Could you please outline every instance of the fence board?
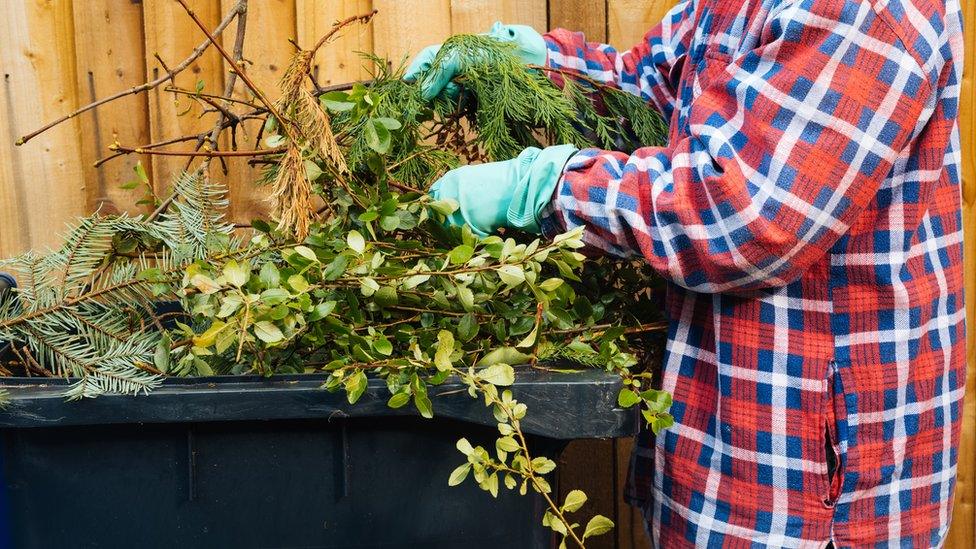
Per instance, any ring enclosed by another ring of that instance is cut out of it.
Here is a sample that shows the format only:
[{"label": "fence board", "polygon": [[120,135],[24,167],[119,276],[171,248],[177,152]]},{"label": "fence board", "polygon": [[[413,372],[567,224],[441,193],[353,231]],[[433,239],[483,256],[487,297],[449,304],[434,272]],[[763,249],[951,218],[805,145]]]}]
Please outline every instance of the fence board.
[{"label": "fence board", "polygon": [[[83,2],[73,2],[77,72],[77,90],[79,102],[86,103],[145,82],[146,69],[142,14],[142,6],[127,0],[87,0]],[[108,146],[116,140],[127,146],[138,146],[149,143],[150,137],[146,95],[139,94],[108,103],[80,116],[82,137],[82,166],[87,187],[87,204],[89,209],[110,212],[127,211],[131,212],[146,211],[149,207],[136,205],[144,191],[120,189],[120,185],[133,179],[133,167],[140,160],[135,154],[111,160],[99,169],[93,166],[94,162],[110,153]],[[147,172],[151,172],[151,158],[141,158]],[[113,39],[105,40],[106,29],[111,29]]]},{"label": "fence board", "polygon": [[620,49],[628,49],[638,44],[649,30],[658,24],[670,8],[675,4],[675,0],[608,0],[607,5],[608,31],[608,39],[609,43]]},{"label": "fence board", "polygon": [[77,108],[71,4],[66,2],[8,2],[0,22],[0,63],[4,79],[0,87],[0,219],[4,225],[0,229],[0,258],[27,250],[55,244],[62,224],[85,212],[85,190],[80,163],[79,137],[77,120],[71,120],[37,137],[20,147],[13,146],[19,137],[43,124]]},{"label": "fence board", "polygon": [[545,0],[452,0],[451,5],[452,30],[453,34],[466,33],[480,33],[487,32],[495,21],[500,21],[507,24],[521,24],[528,25],[541,32],[547,31],[547,5]]},{"label": "fence board", "polygon": [[607,36],[607,6],[604,1],[582,0],[549,0],[549,23],[551,28],[564,28],[570,30],[583,32],[588,40],[592,42],[606,42]]},{"label": "fence board", "polygon": [[[152,80],[166,71],[154,57],[155,53],[171,68],[187,57],[196,46],[207,39],[177,3],[171,0],[145,0],[144,5],[144,25],[147,77]],[[150,132],[152,142],[205,131],[213,125],[210,117],[200,118],[204,108],[196,101],[164,91],[165,85],[148,93]],[[222,63],[219,54],[212,47],[176,77],[171,85],[193,91],[201,80],[206,92],[223,93]],[[183,158],[156,156],[152,165],[153,183],[158,195],[168,195],[173,177],[184,169],[186,162]],[[222,17],[219,0],[194,0],[187,2],[202,21],[211,29],[217,25]],[[173,150],[185,150],[192,147],[192,142],[167,147]]]},{"label": "fence board", "polygon": [[966,45],[964,72],[961,93],[960,123],[962,130],[963,194],[965,281],[966,279],[967,349],[968,371],[961,444],[958,454],[958,472],[953,520],[946,546],[950,549],[969,549],[976,546],[976,297],[976,212],[976,128],[976,36],[976,0],[963,0]]},{"label": "fence board", "polygon": [[[244,48],[245,71],[254,83],[273,101],[279,94],[279,82],[296,50],[289,40],[297,40],[295,0],[252,0],[248,6],[246,36]],[[227,173],[221,174],[221,166],[213,163],[213,173],[224,180],[228,187],[231,206],[230,217],[234,222],[245,223],[268,212],[267,189],[256,185],[262,169],[248,166],[246,158],[226,159]],[[256,149],[261,126],[257,121],[247,121],[238,128],[238,149]],[[230,53],[236,31],[236,22],[230,25],[223,35],[223,43]],[[239,78],[235,90],[235,96],[245,100],[253,96]],[[236,0],[223,0],[222,11],[226,13],[236,4]]]},{"label": "fence board", "polygon": [[426,46],[442,42],[451,34],[451,0],[374,0],[373,5],[379,12],[374,20],[374,47],[377,54],[387,57],[395,64],[413,55]]},{"label": "fence board", "polygon": [[[327,85],[365,79],[369,73],[358,52],[371,52],[373,48],[373,24],[365,25],[355,24],[343,30],[339,37],[324,46],[317,52],[312,71],[321,85]],[[297,0],[297,22],[298,42],[304,48],[309,48],[330,30],[334,23],[355,15],[370,12],[373,2],[370,0],[335,0],[323,3],[317,0]]]}]

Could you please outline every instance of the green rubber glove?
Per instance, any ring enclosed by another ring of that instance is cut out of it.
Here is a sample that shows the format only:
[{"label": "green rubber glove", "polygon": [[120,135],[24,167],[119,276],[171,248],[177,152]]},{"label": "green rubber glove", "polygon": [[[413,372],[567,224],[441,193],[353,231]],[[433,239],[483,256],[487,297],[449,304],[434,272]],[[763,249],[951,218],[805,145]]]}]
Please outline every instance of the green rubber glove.
[{"label": "green rubber glove", "polygon": [[431,187],[430,194],[435,200],[454,199],[460,206],[448,219],[447,224],[457,226],[467,223],[478,236],[486,236],[503,227],[514,228],[536,234],[541,234],[539,215],[550,202],[566,162],[579,151],[574,145],[561,145],[542,149],[533,147],[525,150],[515,159],[507,161],[465,166],[448,172]]},{"label": "green rubber glove", "polygon": [[[442,45],[434,45],[423,49],[410,64],[404,77],[408,81],[416,81],[421,74],[426,73],[421,83],[422,97],[427,101],[431,101],[443,92],[450,98],[456,97],[459,92],[457,84],[452,81],[467,63],[472,62],[470,58],[462,59],[457,55],[446,57],[435,65],[434,61]],[[547,47],[543,36],[530,27],[523,25],[504,25],[500,22],[496,22],[487,36],[502,41],[516,43],[518,56],[528,65],[545,65],[547,58]]]}]

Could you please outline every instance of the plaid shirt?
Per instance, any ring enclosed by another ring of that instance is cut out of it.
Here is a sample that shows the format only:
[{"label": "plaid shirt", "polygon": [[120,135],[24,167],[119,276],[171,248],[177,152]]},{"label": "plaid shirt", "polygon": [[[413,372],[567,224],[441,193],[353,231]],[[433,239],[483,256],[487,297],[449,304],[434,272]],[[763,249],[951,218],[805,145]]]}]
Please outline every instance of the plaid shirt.
[{"label": "plaid shirt", "polygon": [[[549,66],[580,71],[651,101],[671,122],[669,146],[641,148],[631,154],[588,149],[569,160],[544,223],[547,231],[585,226],[585,242],[615,256],[644,256],[669,282],[670,333],[662,383],[674,396],[675,425],[637,453],[635,483],[648,497],[643,508],[655,539],[662,547],[715,546],[822,547],[831,539],[839,546],[940,546],[949,527],[955,478],[965,366],[958,98],[960,89],[962,41],[959,0],[684,0],[634,49],[621,53],[564,29],[548,33]],[[829,446],[839,457],[839,470],[831,477],[826,463]]]}]

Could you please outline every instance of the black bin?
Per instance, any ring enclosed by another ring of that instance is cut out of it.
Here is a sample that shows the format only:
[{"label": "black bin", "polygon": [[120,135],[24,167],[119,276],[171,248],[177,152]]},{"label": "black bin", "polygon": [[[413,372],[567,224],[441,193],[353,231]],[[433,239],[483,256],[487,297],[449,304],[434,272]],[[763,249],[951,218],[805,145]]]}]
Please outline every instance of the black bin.
[{"label": "black bin", "polygon": [[[497,500],[479,489],[470,478],[460,487],[447,486],[448,474],[465,459],[454,447],[459,435],[492,449],[496,423],[482,401],[469,398],[461,384],[451,381],[431,390],[436,419],[419,419],[410,408],[388,409],[385,384],[374,379],[357,405],[349,406],[343,394],[323,391],[319,375],[264,379],[235,377],[183,380],[171,379],[147,397],[106,396],[79,402],[64,402],[62,380],[10,378],[0,381],[14,400],[0,415],[0,546],[18,548],[113,547],[440,548],[550,547],[550,534],[539,522],[546,505],[539,495],[521,496],[502,487]],[[512,390],[530,408],[522,426],[535,453],[555,458],[571,439],[628,436],[637,428],[634,413],[616,407],[619,377],[599,371],[564,374],[525,369]]]}]

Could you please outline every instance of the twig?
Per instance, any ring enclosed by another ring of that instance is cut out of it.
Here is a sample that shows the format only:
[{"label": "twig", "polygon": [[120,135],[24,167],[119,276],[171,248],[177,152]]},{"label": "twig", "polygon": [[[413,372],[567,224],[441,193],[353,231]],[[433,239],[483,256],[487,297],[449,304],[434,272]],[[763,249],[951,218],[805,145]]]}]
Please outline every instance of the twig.
[{"label": "twig", "polygon": [[52,372],[40,366],[40,365],[34,358],[30,352],[29,348],[25,345],[21,350],[22,354],[18,352],[15,345],[12,345],[11,347],[24,364],[27,370],[44,377],[56,377]]},{"label": "twig", "polygon": [[[154,149],[159,147],[187,141],[198,138],[202,134],[188,135],[139,146],[132,149],[120,148],[115,153],[97,160],[92,166],[97,168],[109,161],[119,157],[131,154],[130,150],[139,150]],[[108,149],[113,150],[111,146]]]},{"label": "twig", "polygon": [[209,158],[232,157],[242,157],[263,156],[281,154],[287,150],[283,147],[271,149],[236,151],[204,150],[205,151],[172,151],[138,148],[131,148],[118,144],[114,144],[110,146],[110,150],[116,151],[128,154],[140,154],[160,156],[201,157]]},{"label": "twig", "polygon": [[[243,58],[243,52],[246,30],[248,0],[240,0],[236,6],[237,18],[236,34],[233,48],[234,56],[232,62],[232,69],[229,73],[224,91],[225,107],[229,106],[228,101],[234,101],[230,98],[233,94]],[[208,140],[212,143],[216,143],[217,138],[222,130],[230,125],[231,121],[222,113],[208,137],[205,133],[198,136],[196,146],[197,151]],[[176,199],[176,192],[171,192],[149,216],[148,220],[153,221],[166,211],[171,203]],[[189,169],[191,158],[187,162],[185,169]],[[208,39],[213,40],[208,33]],[[242,119],[238,117],[238,122]]]},{"label": "twig", "polygon": [[[176,0],[213,45],[225,60],[235,67],[235,72],[247,86],[267,108],[270,114],[282,123],[282,127],[289,133],[290,128],[284,123],[284,119],[277,110],[273,103],[269,100],[261,90],[240,67],[231,56],[216,39],[214,35],[208,30],[206,26],[199,18],[193,9],[188,6],[185,0]],[[294,140],[294,135],[287,136]]]},{"label": "twig", "polygon": [[358,20],[363,24],[367,24],[379,10],[375,9],[368,13],[352,16],[346,19],[333,24],[332,29],[325,35],[321,38],[311,50],[313,54],[325,44],[330,39],[340,31],[344,27]]},{"label": "twig", "polygon": [[171,80],[202,55],[213,41],[212,37],[220,35],[223,31],[237,15],[241,5],[246,3],[246,0],[239,0],[235,8],[230,11],[214,30],[212,34],[208,33],[211,39],[202,43],[194,49],[188,57],[161,77],[95,101],[53,121],[34,131],[23,136],[16,141],[16,145],[23,145],[35,137],[64,122],[106,103],[128,96],[153,89],[167,81]]}]

